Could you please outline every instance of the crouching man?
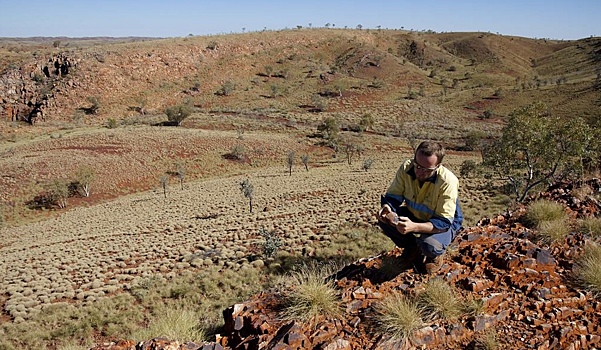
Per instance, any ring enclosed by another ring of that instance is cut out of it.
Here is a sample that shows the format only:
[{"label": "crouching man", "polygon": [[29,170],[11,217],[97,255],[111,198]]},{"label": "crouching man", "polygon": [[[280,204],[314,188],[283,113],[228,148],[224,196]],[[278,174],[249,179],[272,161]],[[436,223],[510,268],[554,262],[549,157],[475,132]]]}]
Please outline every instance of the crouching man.
[{"label": "crouching man", "polygon": [[381,199],[381,208],[378,213],[378,222],[384,233],[399,247],[404,248],[401,257],[403,266],[407,268],[414,266],[419,271],[424,271],[430,274],[437,272],[443,264],[443,254],[460,229],[463,221],[463,215],[460,208],[458,196],[459,183],[457,177],[448,169],[442,165],[445,152],[441,144],[437,142],[424,141],[417,148],[413,158],[402,163],[386,193]]}]

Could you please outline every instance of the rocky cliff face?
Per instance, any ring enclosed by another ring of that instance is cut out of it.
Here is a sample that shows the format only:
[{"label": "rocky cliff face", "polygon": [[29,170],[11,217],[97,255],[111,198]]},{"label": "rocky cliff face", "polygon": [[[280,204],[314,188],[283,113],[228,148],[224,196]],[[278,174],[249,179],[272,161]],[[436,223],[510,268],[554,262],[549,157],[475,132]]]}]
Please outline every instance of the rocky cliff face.
[{"label": "rocky cliff face", "polygon": [[[215,342],[204,344],[187,343],[181,344],[164,339],[156,339],[138,344],[125,341],[99,346],[94,349],[373,349],[478,349],[477,337],[493,329],[502,345],[511,349],[593,349],[601,346],[601,301],[591,292],[579,287],[573,276],[574,263],[586,244],[600,237],[589,237],[579,232],[573,232],[564,239],[549,245],[544,245],[537,240],[534,232],[521,224],[525,210],[523,206],[511,213],[483,220],[477,225],[463,231],[446,255],[443,267],[435,276],[420,275],[412,268],[405,270],[391,270],[401,253],[398,249],[358,261],[345,267],[332,276],[340,295],[345,317],[338,319],[319,317],[308,322],[284,321],[280,316],[287,290],[265,291],[242,303],[234,305],[224,310],[224,325]],[[415,296],[433,278],[442,279],[454,287],[459,298],[481,300],[483,304],[483,313],[464,315],[454,320],[435,318],[428,321],[405,341],[398,341],[379,331],[374,321],[375,306],[389,294],[399,292],[407,296]],[[563,184],[553,188],[542,196],[564,203],[573,218],[597,217],[601,211],[601,204],[593,198],[578,199],[571,195],[572,185]],[[588,184],[598,193],[601,189],[601,180],[595,179]]]},{"label": "rocky cliff face", "polygon": [[55,107],[55,94],[60,93],[65,86],[73,86],[73,82],[69,74],[78,64],[79,60],[64,52],[46,59],[40,59],[29,62],[20,67],[8,71],[0,77],[0,116],[2,120],[17,121],[26,121],[31,124],[35,124],[39,119],[44,120],[46,111]]}]

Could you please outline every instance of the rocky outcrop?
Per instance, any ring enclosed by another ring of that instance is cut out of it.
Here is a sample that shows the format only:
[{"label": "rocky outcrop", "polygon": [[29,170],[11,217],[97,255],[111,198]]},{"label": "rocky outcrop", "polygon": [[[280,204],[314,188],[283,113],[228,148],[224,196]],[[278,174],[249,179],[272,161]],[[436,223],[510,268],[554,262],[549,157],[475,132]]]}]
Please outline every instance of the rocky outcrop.
[{"label": "rocky outcrop", "polygon": [[6,71],[0,78],[0,119],[11,121],[26,121],[31,124],[35,124],[38,120],[45,120],[46,111],[55,106],[54,97],[60,85],[72,85],[72,81],[64,80],[77,65],[79,60],[71,57],[65,53],[60,53],[42,61],[34,60],[18,68]]},{"label": "rocky outcrop", "polygon": [[[494,330],[502,344],[511,349],[590,349],[601,347],[601,301],[590,292],[579,287],[572,275],[574,262],[581,252],[586,242],[592,239],[579,232],[573,232],[564,239],[549,246],[539,244],[533,231],[520,223],[526,209],[522,207],[510,213],[483,220],[477,225],[463,231],[446,254],[443,266],[434,277],[420,274],[413,270],[394,270],[402,251],[397,249],[350,264],[331,277],[339,291],[345,315],[343,319],[331,319],[320,317],[309,322],[284,321],[280,316],[287,290],[264,291],[245,302],[233,305],[224,310],[224,327],[213,343],[145,347],[141,344],[118,347],[112,344],[94,349],[311,349],[476,349],[476,338],[488,330]],[[373,317],[377,303],[390,293],[399,291],[408,296],[417,295],[431,278],[440,278],[450,283],[456,290],[459,298],[481,300],[484,312],[464,315],[454,320],[435,318],[428,321],[403,343],[379,331]],[[601,207],[593,198],[573,200],[569,184],[554,187],[542,196],[567,204],[572,217],[586,217],[599,214]],[[587,183],[597,192],[601,191],[601,181],[597,179]]]}]

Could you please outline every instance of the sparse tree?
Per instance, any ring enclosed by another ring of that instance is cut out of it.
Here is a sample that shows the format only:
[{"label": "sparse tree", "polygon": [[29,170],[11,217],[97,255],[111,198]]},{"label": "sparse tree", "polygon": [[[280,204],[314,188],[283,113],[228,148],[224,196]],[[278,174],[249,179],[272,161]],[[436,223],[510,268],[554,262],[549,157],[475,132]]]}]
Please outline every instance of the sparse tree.
[{"label": "sparse tree", "polygon": [[165,199],[167,199],[167,195],[166,194],[168,182],[169,176],[165,174],[159,178],[159,182],[163,190],[164,198]]},{"label": "sparse tree", "polygon": [[179,161],[176,165],[176,175],[180,183],[180,187],[182,191],[184,189],[183,184],[186,173],[186,169],[183,163],[179,163]]},{"label": "sparse tree", "polygon": [[240,182],[240,189],[246,199],[247,197],[249,201],[249,209],[252,214],[253,204],[254,185],[251,183],[249,179],[244,179],[244,180]]},{"label": "sparse tree", "polygon": [[595,149],[593,131],[580,117],[564,119],[552,115],[545,105],[541,103],[535,103],[517,110],[511,114],[501,136],[483,150],[483,164],[494,171],[503,179],[507,181],[517,201],[521,202],[525,199],[528,192],[539,185],[553,181],[556,176],[568,177],[572,173],[580,175],[583,169],[582,164],[584,159],[598,159],[599,155]]},{"label": "sparse tree", "polygon": [[323,138],[327,140],[330,145],[336,145],[338,140],[339,126],[337,119],[333,117],[326,117],[322,123],[316,129],[321,133]]},{"label": "sparse tree", "polygon": [[352,163],[352,157],[355,152],[357,148],[355,144],[351,142],[347,142],[344,147],[344,151],[347,159],[348,164],[351,165]]},{"label": "sparse tree", "polygon": [[301,156],[301,160],[303,164],[305,167],[306,171],[309,171],[308,166],[309,160],[310,162],[310,156],[306,154]]},{"label": "sparse tree", "polygon": [[76,175],[76,180],[78,185],[78,189],[83,196],[89,197],[90,193],[90,187],[91,183],[94,179],[94,174],[93,170],[89,167],[82,167],[77,170]]},{"label": "sparse tree", "polygon": [[61,209],[67,207],[67,200],[69,196],[69,181],[65,180],[53,180],[50,185],[48,193],[52,202],[56,204]]},{"label": "sparse tree", "polygon": [[291,176],[294,163],[294,158],[295,160],[296,155],[295,151],[291,151],[288,153],[287,160],[287,164],[289,172],[289,176]]},{"label": "sparse tree", "polygon": [[366,113],[362,115],[359,123],[361,131],[369,130],[367,129],[372,128],[375,123],[373,116],[369,113]]}]

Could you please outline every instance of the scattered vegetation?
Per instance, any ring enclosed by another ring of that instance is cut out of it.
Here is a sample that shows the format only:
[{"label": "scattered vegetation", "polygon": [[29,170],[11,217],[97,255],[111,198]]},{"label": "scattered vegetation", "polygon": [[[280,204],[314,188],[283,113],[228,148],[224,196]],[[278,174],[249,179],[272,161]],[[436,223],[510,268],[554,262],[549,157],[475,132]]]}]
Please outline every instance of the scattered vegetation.
[{"label": "scattered vegetation", "polygon": [[579,222],[579,227],[582,232],[592,238],[597,238],[601,237],[601,218],[594,217],[584,219]]},{"label": "scattered vegetation", "polygon": [[159,337],[165,337],[168,339],[178,341],[183,343],[188,341],[201,342],[205,341],[207,337],[200,321],[203,315],[199,314],[190,308],[177,307],[175,308],[164,306],[154,311],[153,319],[151,319],[147,328],[136,331],[130,336],[136,341],[143,341]]}]

